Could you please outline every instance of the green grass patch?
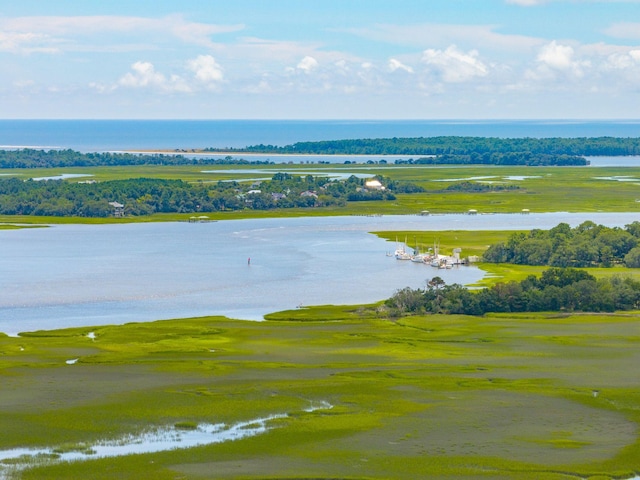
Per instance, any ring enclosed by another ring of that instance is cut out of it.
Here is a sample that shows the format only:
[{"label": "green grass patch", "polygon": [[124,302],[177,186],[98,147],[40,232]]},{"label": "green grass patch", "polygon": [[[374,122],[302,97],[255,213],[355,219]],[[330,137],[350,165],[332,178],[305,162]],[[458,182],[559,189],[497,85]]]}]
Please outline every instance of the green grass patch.
[{"label": "green grass patch", "polygon": [[[270,431],[252,438],[174,451],[52,465],[45,463],[21,472],[21,478],[140,478],[141,474],[154,478],[389,478],[410,479],[422,477],[554,478],[589,477],[601,474],[623,477],[640,468],[640,389],[631,374],[637,364],[637,314],[614,315],[501,314],[483,317],[437,316],[405,317],[396,321],[375,317],[376,305],[361,307],[322,306],[273,314],[268,322],[248,322],[212,317],[42,332],[20,337],[0,337],[0,378],[3,386],[0,398],[0,449],[23,447],[52,447],[58,452],[89,450],[95,442],[166,427],[189,430],[201,423],[232,423],[275,414],[289,414],[271,424]],[[95,341],[86,337],[88,331],[96,332]],[[66,364],[68,358],[80,358],[76,364]]]},{"label": "green grass patch", "polygon": [[195,430],[198,428],[198,424],[195,422],[186,421],[182,421],[174,424],[175,428],[181,430]]},{"label": "green grass patch", "polygon": [[450,230],[448,231],[380,231],[374,232],[374,234],[388,241],[393,241],[406,242],[410,248],[417,248],[422,252],[439,244],[440,252],[444,254],[451,254],[454,248],[461,248],[463,258],[471,255],[480,256],[485,252],[490,245],[507,241],[514,231],[478,231]]}]

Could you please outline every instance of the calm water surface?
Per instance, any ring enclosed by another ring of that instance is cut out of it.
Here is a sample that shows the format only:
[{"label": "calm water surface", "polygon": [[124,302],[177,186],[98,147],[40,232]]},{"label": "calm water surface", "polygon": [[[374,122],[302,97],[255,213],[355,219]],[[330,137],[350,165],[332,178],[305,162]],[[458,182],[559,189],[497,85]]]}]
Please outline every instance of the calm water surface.
[{"label": "calm water surface", "polygon": [[0,146],[26,146],[68,148],[83,151],[97,151],[127,149],[163,149],[220,147],[241,147],[260,144],[280,146],[305,141],[370,138],[456,136],[511,137],[596,137],[600,136],[631,137],[640,136],[640,120],[617,121],[579,120],[320,120],[314,121],[292,120],[0,120]]},{"label": "calm water surface", "polygon": [[[365,232],[369,229],[380,229],[367,216],[343,219],[304,219],[236,221],[192,224],[172,223],[87,226],[79,225],[55,226],[50,228],[0,231],[2,250],[0,261],[0,331],[12,334],[21,331],[218,314],[243,319],[260,319],[266,313],[303,305],[365,303],[389,297],[398,287],[423,285],[432,270],[426,266],[397,261],[385,255],[396,246]],[[466,269],[459,282],[475,281],[483,275],[478,269]]]},{"label": "calm water surface", "polygon": [[431,216],[337,217],[246,220],[191,224],[185,222],[112,225],[62,225],[38,229],[0,230],[0,331],[11,334],[25,331],[209,315],[225,315],[233,318],[259,320],[264,314],[303,305],[368,303],[388,298],[400,287],[423,287],[427,279],[439,274],[448,283],[472,283],[482,278],[483,272],[473,266],[444,271],[411,262],[401,262],[385,255],[396,246],[366,232],[386,230],[411,230],[434,231],[434,241],[439,230],[466,229],[513,229],[550,228],[563,221],[576,225],[586,220],[613,226],[622,226],[639,219],[638,214],[576,214],[555,213],[522,215],[453,215]]}]

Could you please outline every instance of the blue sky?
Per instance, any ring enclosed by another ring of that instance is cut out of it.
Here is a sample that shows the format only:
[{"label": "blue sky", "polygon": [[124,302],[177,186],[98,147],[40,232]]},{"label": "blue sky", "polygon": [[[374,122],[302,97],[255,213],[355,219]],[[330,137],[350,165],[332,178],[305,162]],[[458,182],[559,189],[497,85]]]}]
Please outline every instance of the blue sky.
[{"label": "blue sky", "polygon": [[150,0],[55,0],[0,0],[0,118],[69,118],[324,119],[558,119],[640,119],[640,0]]}]

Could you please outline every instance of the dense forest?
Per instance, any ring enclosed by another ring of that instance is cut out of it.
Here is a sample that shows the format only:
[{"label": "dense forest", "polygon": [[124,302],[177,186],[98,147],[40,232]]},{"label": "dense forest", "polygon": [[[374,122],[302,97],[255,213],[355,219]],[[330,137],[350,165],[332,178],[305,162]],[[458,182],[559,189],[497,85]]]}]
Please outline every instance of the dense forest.
[{"label": "dense forest", "polygon": [[326,177],[296,176],[285,173],[276,173],[271,180],[252,185],[235,182],[190,183],[180,180],[138,179],[75,183],[61,180],[40,181],[12,179],[0,179],[0,214],[13,215],[104,217],[114,214],[114,208],[109,202],[124,204],[124,214],[135,216],[159,213],[190,213],[248,209],[261,210],[300,207],[318,207],[344,204],[349,201],[378,200],[395,200],[395,193],[407,193],[423,191],[422,187],[406,182],[398,182],[382,176],[373,177],[385,188],[367,187],[365,180],[352,176],[345,180],[332,180]]},{"label": "dense forest", "polygon": [[[595,138],[514,138],[440,136],[436,137],[365,139],[310,142],[300,142],[287,146],[257,145],[241,148],[206,148],[206,152],[232,152],[236,153],[346,155],[414,155],[419,158],[409,160],[396,160],[396,163],[435,164],[469,164],[550,166],[557,165],[570,166],[587,164],[586,156],[603,156],[640,155],[640,138],[599,137]],[[268,161],[252,161],[227,155],[224,159],[188,156],[197,151],[176,150],[175,154],[83,153],[71,150],[53,150],[21,149],[17,150],[0,150],[0,168],[42,168],[51,167],[133,165],[173,165],[250,164],[273,163]]]},{"label": "dense forest", "polygon": [[564,222],[547,231],[538,229],[523,233],[514,233],[507,242],[492,245],[483,255],[484,261],[496,263],[510,263],[528,265],[544,265],[560,267],[610,267],[616,265],[623,265],[634,268],[640,267],[640,222],[634,222],[624,228],[601,226],[587,220],[574,229]]},{"label": "dense forest", "polygon": [[270,164],[274,162],[262,161],[249,161],[228,156],[223,159],[215,159],[206,157],[188,158],[181,154],[147,154],[113,153],[108,152],[100,153],[83,153],[72,150],[51,150],[22,149],[18,150],[0,150],[0,168],[41,168],[64,167],[108,166],[159,165],[204,165],[227,164]]},{"label": "dense forest", "polygon": [[[528,153],[532,155],[604,156],[640,155],[640,138],[618,138],[614,137],[578,138],[507,138],[485,137],[440,136],[436,137],[364,139],[309,142],[299,142],[288,146],[256,145],[234,151],[261,153],[320,154],[361,154],[374,155],[378,154],[405,155],[465,155],[493,153]],[[220,149],[210,148],[209,151],[233,151],[233,149]]]},{"label": "dense forest", "polygon": [[598,280],[586,271],[573,268],[549,268],[540,277],[530,276],[520,282],[499,283],[489,288],[477,291],[472,291],[458,284],[446,285],[440,277],[434,277],[428,283],[425,289],[415,289],[406,288],[398,291],[385,304],[392,315],[433,313],[434,314],[456,314],[479,315],[492,312],[526,312],[559,311],[606,312],[620,310],[634,310],[640,308],[640,282],[629,277],[616,276]]},{"label": "dense forest", "polygon": [[492,152],[480,153],[474,152],[470,154],[444,154],[405,160],[395,160],[395,164],[445,165],[484,165],[537,166],[584,166],[589,164],[588,160],[582,156],[578,156],[561,154],[549,154],[525,152]]}]

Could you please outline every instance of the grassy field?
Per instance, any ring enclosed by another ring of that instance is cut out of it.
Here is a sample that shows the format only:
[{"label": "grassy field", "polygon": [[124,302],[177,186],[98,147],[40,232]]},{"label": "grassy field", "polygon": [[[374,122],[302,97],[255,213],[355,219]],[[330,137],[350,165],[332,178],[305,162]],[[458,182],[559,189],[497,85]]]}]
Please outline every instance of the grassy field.
[{"label": "grassy field", "polygon": [[[376,317],[376,306],[322,307],[275,313],[269,321],[257,323],[215,317],[66,330],[0,338],[0,421],[2,450],[20,446],[84,448],[99,440],[115,439],[155,427],[223,422],[227,424],[273,414],[289,414],[270,423],[268,432],[247,439],[175,451],[38,466],[22,471],[19,478],[52,479],[120,478],[371,479],[459,478],[524,479],[622,478],[640,470],[640,388],[636,378],[639,333],[637,315],[499,315],[482,318],[455,316],[406,317],[392,321]],[[311,405],[325,405],[314,412],[304,411]]]}]

